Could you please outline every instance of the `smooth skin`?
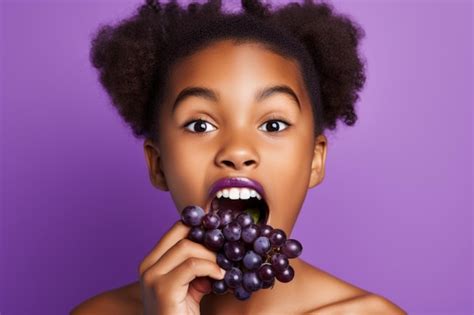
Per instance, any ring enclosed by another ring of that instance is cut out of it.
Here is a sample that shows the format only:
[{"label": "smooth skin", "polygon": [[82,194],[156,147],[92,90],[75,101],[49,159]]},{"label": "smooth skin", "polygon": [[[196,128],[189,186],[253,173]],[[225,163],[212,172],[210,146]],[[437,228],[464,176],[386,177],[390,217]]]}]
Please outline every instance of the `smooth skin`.
[{"label": "smooth skin", "polygon": [[[308,190],[323,182],[327,149],[327,138],[323,135],[315,137],[311,104],[297,63],[274,53],[257,43],[236,44],[228,39],[211,44],[177,63],[171,71],[168,90],[160,112],[158,144],[148,139],[144,143],[145,158],[152,184],[160,190],[169,191],[178,211],[188,205],[208,206],[209,202],[207,193],[211,185],[220,177],[243,176],[258,180],[263,186],[267,195],[266,201],[270,209],[268,224],[282,229],[290,236]],[[178,221],[159,241],[138,267],[139,281],[96,296],[84,302],[72,311],[71,315],[90,314],[314,314],[322,315],[337,314],[386,314],[401,315],[406,313],[388,300],[343,281],[297,258],[290,261],[295,271],[295,278],[289,283],[276,283],[273,289],[258,290],[248,301],[238,301],[230,294],[219,296],[210,294],[210,282],[205,278],[223,279],[223,270],[215,263],[215,254],[203,246],[185,239],[189,229]],[[215,95],[192,95],[173,106],[178,94],[187,87],[199,87],[212,90]],[[295,93],[297,100],[281,91],[259,99],[255,96],[265,88],[276,85],[289,87]],[[200,125],[197,118],[205,121]]]}]

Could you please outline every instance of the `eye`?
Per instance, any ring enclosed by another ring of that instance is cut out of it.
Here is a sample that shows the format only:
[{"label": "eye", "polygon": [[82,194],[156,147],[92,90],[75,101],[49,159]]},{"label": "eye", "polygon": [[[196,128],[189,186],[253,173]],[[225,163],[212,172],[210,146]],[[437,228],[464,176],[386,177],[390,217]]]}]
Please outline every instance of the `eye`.
[{"label": "eye", "polygon": [[[216,129],[212,124],[202,119],[196,119],[198,120],[193,120],[187,123],[186,122],[185,128],[190,131],[194,133],[202,133],[210,131],[208,130],[206,130],[206,125],[211,126],[215,128],[214,130],[217,130]],[[209,130],[211,131],[213,131],[213,130]]]},{"label": "eye", "polygon": [[[284,130],[290,126],[291,125],[282,120],[277,120],[273,119],[268,121],[261,125],[263,126],[267,124],[267,131],[272,132],[276,132]],[[282,129],[281,130],[281,125],[283,124],[288,126]]]}]

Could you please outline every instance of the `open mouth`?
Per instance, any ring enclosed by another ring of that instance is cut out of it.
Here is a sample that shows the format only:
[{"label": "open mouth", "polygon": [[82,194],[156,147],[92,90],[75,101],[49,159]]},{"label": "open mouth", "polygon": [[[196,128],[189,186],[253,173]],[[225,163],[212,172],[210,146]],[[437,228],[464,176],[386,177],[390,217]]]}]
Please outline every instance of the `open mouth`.
[{"label": "open mouth", "polygon": [[269,208],[267,202],[263,198],[259,199],[256,197],[251,197],[248,199],[231,199],[221,196],[219,199],[216,195],[210,204],[211,211],[215,211],[229,209],[232,211],[234,217],[242,212],[246,212],[250,214],[255,224],[262,225],[267,223],[269,214]]}]

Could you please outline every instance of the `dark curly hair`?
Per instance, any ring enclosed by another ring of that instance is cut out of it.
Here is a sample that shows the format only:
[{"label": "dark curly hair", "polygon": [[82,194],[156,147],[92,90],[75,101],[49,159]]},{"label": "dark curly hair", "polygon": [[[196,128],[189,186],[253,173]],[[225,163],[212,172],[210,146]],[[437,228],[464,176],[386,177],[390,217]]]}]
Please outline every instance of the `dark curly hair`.
[{"label": "dark curly hair", "polygon": [[210,0],[202,4],[196,2],[190,3],[185,10],[174,0],[163,5],[157,0],[146,0],[132,17],[123,20],[115,26],[101,25],[92,39],[90,58],[93,65],[100,72],[100,80],[121,116],[131,128],[135,137],[145,137],[157,140],[159,108],[167,90],[166,82],[172,65],[181,59],[218,40],[231,39],[236,43],[257,42],[274,52],[296,61],[301,71],[312,105],[316,137],[326,129],[335,130],[337,119],[342,118],[346,125],[353,126],[357,119],[354,107],[366,79],[363,61],[357,50],[360,39],[365,36],[363,29],[346,16],[335,14],[332,6],[327,3],[316,3],[306,0],[301,4],[292,2],[274,11],[258,0],[242,0],[242,13],[226,13],[221,11],[221,0]]}]

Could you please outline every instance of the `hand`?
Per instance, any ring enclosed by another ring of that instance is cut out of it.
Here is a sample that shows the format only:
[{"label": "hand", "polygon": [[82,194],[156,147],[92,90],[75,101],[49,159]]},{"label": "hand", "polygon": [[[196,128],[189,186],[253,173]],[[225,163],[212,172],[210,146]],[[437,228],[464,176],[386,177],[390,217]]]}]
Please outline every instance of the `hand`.
[{"label": "hand", "polygon": [[185,239],[190,229],[179,221],[161,238],[158,243],[140,264],[139,271],[141,291],[145,315],[183,314],[200,314],[199,304],[203,296],[211,292],[211,285],[207,276],[217,279],[223,279],[225,271],[216,264],[216,254],[200,244]]}]

